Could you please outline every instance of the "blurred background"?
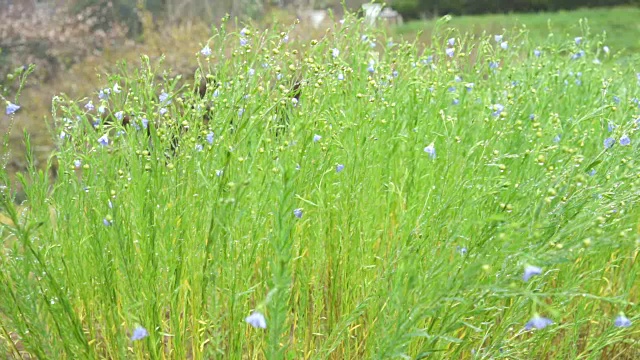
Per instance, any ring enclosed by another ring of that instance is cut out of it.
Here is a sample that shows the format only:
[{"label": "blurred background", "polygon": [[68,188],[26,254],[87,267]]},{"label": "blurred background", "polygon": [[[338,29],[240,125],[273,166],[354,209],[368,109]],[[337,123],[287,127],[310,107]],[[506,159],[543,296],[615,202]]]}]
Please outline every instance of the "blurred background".
[{"label": "blurred background", "polygon": [[51,97],[61,93],[79,101],[94,96],[105,80],[98,75],[115,72],[117,63],[123,59],[134,68],[141,54],[147,54],[154,62],[164,55],[164,67],[174,75],[192,76],[197,66],[195,55],[208,40],[213,26],[218,26],[227,13],[231,18],[231,27],[247,23],[259,28],[270,27],[276,24],[288,26],[300,19],[290,35],[293,41],[322,36],[331,24],[341,19],[346,9],[364,16],[363,4],[379,20],[376,25],[389,27],[389,33],[397,38],[415,39],[418,33],[427,45],[435,19],[446,14],[455,15],[451,25],[473,33],[502,33],[507,29],[524,24],[534,37],[545,39],[553,28],[548,24],[551,19],[557,31],[565,35],[582,36],[578,23],[579,18],[589,18],[593,32],[607,31],[614,51],[625,50],[635,54],[640,48],[638,15],[640,0],[388,0],[384,6],[373,6],[362,0],[142,0],[136,1],[114,0],[0,0],[0,96],[12,102],[18,89],[17,79],[30,63],[36,66],[19,98],[20,110],[13,119],[4,115],[4,103],[0,117],[0,134],[12,133],[4,141],[9,145],[1,147],[2,163],[12,173],[26,168],[22,130],[26,129],[31,135],[38,165],[42,167],[53,148],[53,136],[50,130]]}]

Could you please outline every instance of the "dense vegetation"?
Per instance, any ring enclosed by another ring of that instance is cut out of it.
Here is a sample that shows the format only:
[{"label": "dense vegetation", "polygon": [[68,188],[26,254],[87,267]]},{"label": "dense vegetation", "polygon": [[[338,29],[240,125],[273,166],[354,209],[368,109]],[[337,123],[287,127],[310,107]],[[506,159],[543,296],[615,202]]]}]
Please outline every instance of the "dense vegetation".
[{"label": "dense vegetation", "polygon": [[[638,142],[640,79],[631,66],[618,67],[614,53],[600,35],[585,33],[570,39],[531,41],[527,32],[496,33],[479,37],[436,26],[430,46],[423,51],[415,43],[399,42],[348,17],[319,39],[294,46],[289,29],[232,32],[223,24],[197,54],[200,69],[195,79],[174,79],[143,56],[136,71],[125,70],[108,76],[100,92],[80,101],[60,96],[54,99],[53,111],[59,170],[54,187],[33,167],[22,179],[28,201],[16,208],[11,188],[2,188],[1,199],[8,222],[1,228],[4,245],[0,254],[0,352],[14,358],[130,358],[135,359],[288,358],[610,358],[633,359],[640,356],[638,319],[640,231]],[[19,98],[10,98],[5,111],[9,117],[24,110]],[[203,98],[194,90],[202,80],[209,84]],[[301,82],[299,99],[293,96],[294,83]]]}]

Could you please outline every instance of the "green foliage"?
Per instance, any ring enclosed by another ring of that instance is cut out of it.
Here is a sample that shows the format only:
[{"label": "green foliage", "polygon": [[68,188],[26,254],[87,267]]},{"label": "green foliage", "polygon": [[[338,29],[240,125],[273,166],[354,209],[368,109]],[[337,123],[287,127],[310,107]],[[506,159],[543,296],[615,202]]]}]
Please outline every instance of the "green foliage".
[{"label": "green foliage", "polygon": [[[197,54],[200,67],[195,79],[172,79],[143,55],[138,69],[109,75],[101,99],[94,95],[80,101],[56,96],[53,106],[59,175],[52,187],[34,165],[20,177],[28,199],[21,209],[13,203],[11,188],[0,187],[0,202],[8,219],[0,228],[4,242],[0,255],[0,348],[15,358],[125,359],[306,358],[318,359],[463,358],[638,358],[639,242],[640,195],[638,79],[632,65],[618,66],[616,52],[602,53],[603,37],[584,28],[581,41],[559,35],[531,42],[526,31],[503,33],[506,50],[491,36],[476,37],[437,25],[430,46],[422,51],[415,42],[394,42],[381,30],[371,30],[350,16],[324,37],[305,44],[283,37],[293,29],[235,32],[220,27],[207,43],[213,54]],[[254,311],[265,314],[267,329],[253,328],[244,321]],[[526,330],[526,324],[538,315],[553,319],[553,324],[538,330]],[[614,327],[614,319],[622,312],[632,321],[631,327]],[[210,85],[202,98],[193,90],[203,77]],[[529,264],[542,270],[526,282],[523,273]],[[143,326],[149,336],[131,340],[133,329]],[[301,81],[301,96],[294,100],[292,95],[295,81]],[[107,123],[99,110],[113,115]],[[130,124],[114,120],[126,115]]]}]

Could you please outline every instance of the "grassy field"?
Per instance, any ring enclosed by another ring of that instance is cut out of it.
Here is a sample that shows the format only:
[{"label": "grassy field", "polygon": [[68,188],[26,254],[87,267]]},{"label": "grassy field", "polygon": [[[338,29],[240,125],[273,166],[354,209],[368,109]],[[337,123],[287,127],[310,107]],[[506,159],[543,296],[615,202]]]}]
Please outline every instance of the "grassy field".
[{"label": "grassy field", "polygon": [[[640,16],[640,8],[634,7],[619,7],[615,8],[587,9],[574,11],[564,11],[552,13],[509,14],[454,17],[447,25],[463,33],[470,33],[478,35],[487,34],[500,34],[507,30],[511,32],[527,31],[530,43],[550,43],[560,44],[570,38],[581,36],[591,36],[606,33],[606,42],[610,49],[617,52],[622,52],[621,57],[636,57],[640,50],[640,39],[636,35],[640,30],[640,24],[637,20]],[[426,34],[423,40],[428,41],[435,25],[435,21],[415,21],[406,23],[395,30],[399,35],[412,36],[420,31]]]},{"label": "grassy field", "polygon": [[[424,53],[417,44],[397,41],[350,18],[319,39],[292,44],[285,28],[265,32],[217,30],[196,58],[209,85],[202,99],[190,86],[166,76],[143,55],[137,70],[123,70],[106,77],[100,92],[81,102],[61,96],[54,100],[56,156],[60,165],[55,185],[33,167],[22,179],[28,201],[20,208],[14,206],[11,188],[0,189],[3,214],[0,284],[0,353],[9,358],[112,359],[488,359],[636,359],[640,357],[639,297],[640,207],[639,76],[631,65],[618,66],[614,45],[606,54],[601,36],[550,38],[502,31],[472,38],[440,24]],[[105,122],[101,112],[113,114],[112,122]],[[294,91],[297,80],[301,86],[299,99]]]}]

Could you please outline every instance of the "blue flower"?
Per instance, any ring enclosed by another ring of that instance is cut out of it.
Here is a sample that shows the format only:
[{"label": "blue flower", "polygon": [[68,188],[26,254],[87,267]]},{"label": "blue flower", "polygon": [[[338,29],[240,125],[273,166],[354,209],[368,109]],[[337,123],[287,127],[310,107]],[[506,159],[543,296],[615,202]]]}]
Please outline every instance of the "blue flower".
[{"label": "blue flower", "polygon": [[616,140],[610,137],[609,137],[604,140],[604,146],[606,149],[610,148],[614,145],[615,141]]},{"label": "blue flower", "polygon": [[449,39],[448,40],[448,45],[450,46],[454,46],[455,44],[455,38],[451,38]]},{"label": "blue flower", "polygon": [[447,56],[452,57],[453,57],[455,53],[455,49],[453,48],[447,48],[445,51]]},{"label": "blue flower", "polygon": [[74,164],[75,168],[79,168],[83,165],[82,164],[81,160],[78,160],[78,159],[74,161]]},{"label": "blue flower", "polygon": [[591,169],[589,173],[589,176],[594,176],[596,174],[596,170],[595,169]]},{"label": "blue flower", "polygon": [[102,146],[107,146],[109,143],[108,135],[106,134],[103,135],[103,136],[98,139],[99,144]]},{"label": "blue flower", "polygon": [[397,70],[395,70],[392,72],[392,76],[394,77],[398,77],[399,74]]},{"label": "blue flower", "polygon": [[457,248],[456,248],[458,252],[461,256],[465,256],[466,255],[468,251],[466,247],[463,247],[457,246]]},{"label": "blue flower", "polygon": [[206,140],[209,144],[213,144],[214,140],[214,134],[213,132],[209,132],[206,136]]},{"label": "blue flower", "polygon": [[249,31],[246,27],[245,27],[241,29],[239,33],[240,33],[240,35],[244,37],[245,36],[246,36]]},{"label": "blue flower", "polygon": [[455,98],[457,99],[453,99],[452,104],[454,105],[458,105],[459,103],[459,99]]},{"label": "blue flower", "polygon": [[94,110],[95,107],[94,106],[92,103],[92,101],[89,101],[84,107],[87,111],[91,111]]},{"label": "blue flower", "polygon": [[248,40],[245,38],[240,38],[240,46],[244,47],[248,45]]},{"label": "blue flower", "polygon": [[20,110],[20,106],[15,104],[13,104],[7,101],[7,109],[5,110],[5,114],[10,115],[12,115],[16,113],[16,111]]},{"label": "blue flower", "polygon": [[576,60],[583,57],[585,54],[586,53],[582,50],[581,50],[577,53],[573,54],[571,58],[572,60]]},{"label": "blue flower", "polygon": [[104,226],[108,226],[107,227],[112,225],[111,221],[106,218],[104,218],[103,221]]},{"label": "blue flower", "polygon": [[140,326],[139,326],[135,328],[131,337],[131,340],[134,341],[142,340],[148,336],[148,332],[147,331],[144,327]]},{"label": "blue flower", "polygon": [[110,94],[111,89],[108,88],[100,90],[98,95],[99,99],[103,100],[107,100]]},{"label": "blue flower", "polygon": [[542,53],[541,52],[540,50],[536,49],[534,51],[534,56],[539,57],[540,57]]},{"label": "blue flower", "polygon": [[474,83],[468,83],[464,85],[466,86],[465,87],[468,92],[471,92],[472,91],[474,86],[475,86]]},{"label": "blue flower", "polygon": [[224,172],[222,171],[224,170],[216,170],[215,172],[216,176],[220,177],[221,176],[222,176]]},{"label": "blue flower", "polygon": [[504,35],[494,35],[494,39],[496,43],[498,43],[502,42],[503,36]]},{"label": "blue flower", "polygon": [[123,111],[119,111],[114,114],[117,120],[122,121],[123,117],[124,117],[124,115]]},{"label": "blue flower", "polygon": [[614,326],[617,327],[630,327],[632,324],[631,320],[630,320],[623,314],[619,314],[614,321]]},{"label": "blue flower", "polygon": [[255,69],[251,68],[248,70],[248,75],[251,76],[253,76],[255,73]]},{"label": "blue flower", "polygon": [[503,50],[507,50],[508,48],[508,42],[504,41],[506,42],[502,42],[500,45]]},{"label": "blue flower", "polygon": [[538,267],[529,265],[525,267],[525,268],[523,276],[523,281],[527,282],[530,278],[536,275],[540,275],[542,273],[542,269]]},{"label": "blue flower", "polygon": [[621,103],[620,102],[620,98],[617,96],[613,96],[613,101],[617,104]]},{"label": "blue flower", "polygon": [[240,108],[238,111],[238,116],[241,117],[242,117],[242,114],[243,116],[245,110],[244,108]]},{"label": "blue flower", "polygon": [[559,143],[561,140],[561,135],[559,134],[555,136],[553,140],[554,143]]},{"label": "blue flower", "polygon": [[543,329],[548,326],[554,323],[553,322],[553,321],[548,318],[542,317],[535,315],[530,321],[526,323],[525,328],[526,330],[530,330],[534,328],[539,329]]},{"label": "blue flower", "polygon": [[611,132],[617,127],[614,123],[610,122],[609,122],[607,126],[608,131]]},{"label": "blue flower", "polygon": [[336,58],[338,57],[340,53],[339,49],[335,48],[333,48],[332,51],[332,55],[335,59]]},{"label": "blue flower", "polygon": [[303,209],[301,208],[296,208],[298,209],[294,209],[293,212],[294,216],[299,219],[302,218],[303,214]]},{"label": "blue flower", "polygon": [[341,72],[339,75],[338,73],[338,80],[342,81],[343,79],[344,81],[344,76]]},{"label": "blue flower", "polygon": [[203,56],[207,57],[211,55],[212,54],[212,50],[210,49],[209,45],[206,45],[205,47],[200,50],[200,52]]},{"label": "blue flower", "polygon": [[342,164],[338,164],[336,167],[336,172],[339,173],[344,169],[344,165]]},{"label": "blue flower", "polygon": [[148,122],[149,122],[146,118],[142,118],[141,121],[141,123],[144,129],[147,129],[148,127]]},{"label": "blue flower", "polygon": [[119,87],[119,85],[117,82],[115,85],[114,83],[113,89],[114,93],[118,94],[118,93],[122,92],[121,91]]},{"label": "blue flower", "polygon": [[436,157],[436,150],[433,142],[431,144],[425,147],[423,151],[430,155],[428,156],[432,159],[435,159]]},{"label": "blue flower", "polygon": [[494,112],[491,114],[496,117],[500,115],[504,110],[504,106],[500,104],[494,104],[493,107]]},{"label": "blue flower", "polygon": [[196,144],[195,146],[195,150],[199,152],[203,150],[203,146],[200,144]]},{"label": "blue flower", "polygon": [[576,45],[580,45],[582,41],[582,37],[575,37],[574,40]]},{"label": "blue flower", "polygon": [[171,100],[169,100],[169,94],[163,91],[159,96],[160,103],[166,105],[171,104]]},{"label": "blue flower", "polygon": [[321,140],[322,138],[323,137],[317,134],[316,133],[313,137],[313,142],[317,142]]},{"label": "blue flower", "polygon": [[630,139],[626,134],[622,136],[619,141],[620,145],[625,146],[630,145]]},{"label": "blue flower", "polygon": [[536,117],[536,115],[534,114],[530,114],[529,117],[530,120],[534,120]]},{"label": "blue flower", "polygon": [[263,314],[259,312],[254,312],[244,320],[248,323],[248,324],[255,328],[259,328],[266,329],[267,325],[266,320]]},{"label": "blue flower", "polygon": [[369,73],[373,73],[375,72],[375,68],[374,68],[373,64],[370,64],[367,69],[367,70]]},{"label": "blue flower", "polygon": [[497,69],[499,66],[499,62],[493,61],[492,60],[489,64],[489,68],[492,69]]},{"label": "blue flower", "polygon": [[159,110],[159,114],[162,115],[166,114],[168,110],[166,109],[168,108],[163,107]]}]

